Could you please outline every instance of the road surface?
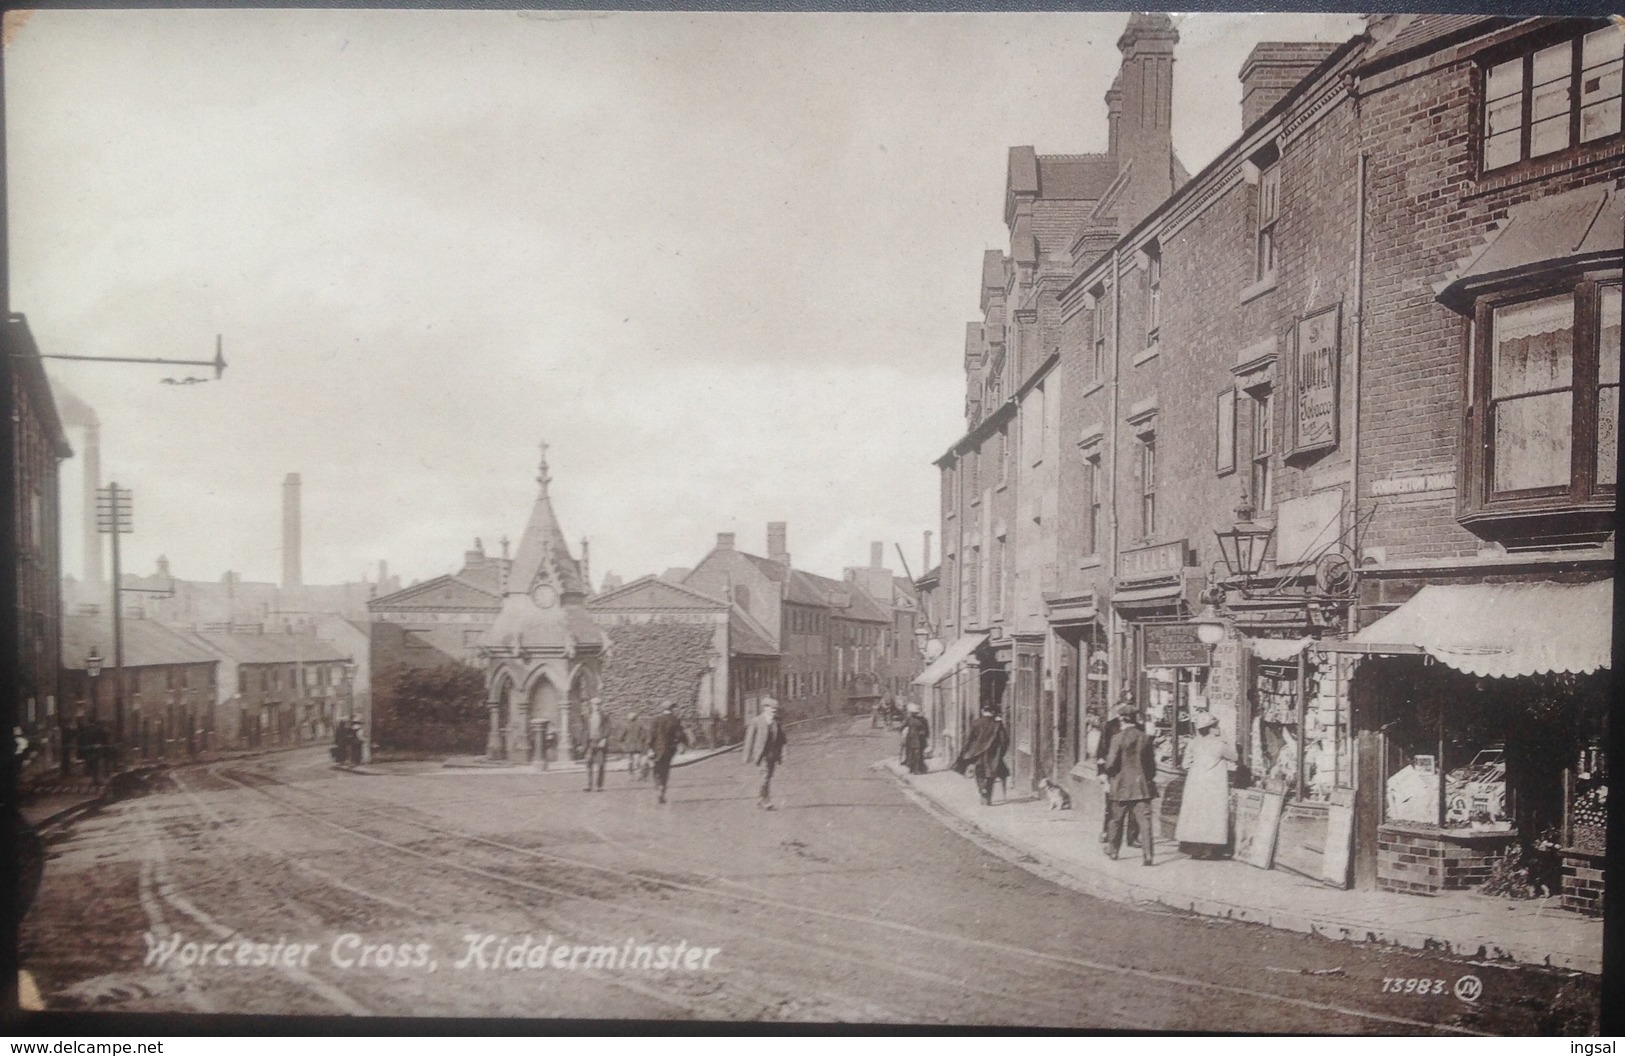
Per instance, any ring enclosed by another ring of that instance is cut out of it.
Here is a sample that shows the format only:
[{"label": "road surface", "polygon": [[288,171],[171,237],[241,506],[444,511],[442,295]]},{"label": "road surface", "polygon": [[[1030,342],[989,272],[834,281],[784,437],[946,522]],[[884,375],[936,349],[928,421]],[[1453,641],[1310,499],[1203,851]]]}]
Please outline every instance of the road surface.
[{"label": "road surface", "polygon": [[[652,788],[612,769],[606,791],[585,794],[580,773],[450,769],[427,763],[381,765],[373,775],[336,771],[319,748],[171,770],[167,789],[116,805],[56,839],[39,899],[22,928],[21,958],[51,1008],[132,1011],[984,1024],[1145,1030],[1366,1033],[1585,1033],[1596,1028],[1598,981],[1571,973],[1464,962],[1428,953],[1347,943],[1094,899],[1037,877],[952,830],[914,805],[874,762],[895,752],[895,735],[843,718],[796,726],[769,812],[756,807],[757,772],[733,752],[674,771],[670,804],[658,805]],[[1442,994],[1383,993],[1389,978],[1445,980]],[[1470,1005],[1452,992],[1462,974],[1480,976],[1484,994]]]}]

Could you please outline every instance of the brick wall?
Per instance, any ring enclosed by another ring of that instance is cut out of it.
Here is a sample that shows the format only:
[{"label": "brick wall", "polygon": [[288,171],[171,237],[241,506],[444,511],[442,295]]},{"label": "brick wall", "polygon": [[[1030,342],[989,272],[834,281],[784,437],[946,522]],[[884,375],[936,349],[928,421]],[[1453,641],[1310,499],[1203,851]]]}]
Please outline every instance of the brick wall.
[{"label": "brick wall", "polygon": [[[1366,222],[1366,338],[1363,369],[1360,488],[1363,503],[1370,503],[1372,481],[1413,474],[1453,472],[1461,484],[1460,450],[1468,320],[1436,302],[1432,286],[1478,248],[1515,204],[1589,184],[1617,181],[1625,170],[1625,148],[1618,141],[1559,156],[1532,169],[1478,176],[1474,125],[1478,121],[1474,62],[1460,59],[1422,74],[1423,61],[1376,80],[1362,98],[1359,137],[1369,155]],[[1470,556],[1480,541],[1456,523],[1457,491],[1453,488],[1404,498],[1381,498],[1363,545],[1385,547],[1388,560]]]},{"label": "brick wall", "polygon": [[1481,885],[1509,849],[1511,838],[1455,840],[1435,834],[1384,828],[1378,831],[1378,885],[1381,889],[1402,892],[1432,894],[1444,890],[1461,890]]},{"label": "brick wall", "polygon": [[1605,857],[1566,852],[1563,861],[1561,902],[1564,907],[1591,915],[1599,916],[1603,915],[1605,887]]}]

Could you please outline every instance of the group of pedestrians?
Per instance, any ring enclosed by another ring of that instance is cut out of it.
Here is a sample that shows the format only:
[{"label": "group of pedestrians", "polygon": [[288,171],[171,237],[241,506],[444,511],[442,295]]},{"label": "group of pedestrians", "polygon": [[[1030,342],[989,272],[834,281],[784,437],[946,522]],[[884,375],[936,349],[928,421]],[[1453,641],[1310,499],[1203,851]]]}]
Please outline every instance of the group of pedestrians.
[{"label": "group of pedestrians", "polygon": [[84,775],[99,785],[112,771],[116,765],[117,743],[108,724],[100,719],[83,720],[75,718],[63,731],[60,758],[61,775],[65,778],[72,776],[75,755],[80,761]]},{"label": "group of pedestrians", "polygon": [[[1105,726],[1097,751],[1099,778],[1106,792],[1106,810],[1101,838],[1108,858],[1117,859],[1124,842],[1140,848],[1144,865],[1153,865],[1155,839],[1150,806],[1157,796],[1154,740],[1142,729],[1138,709],[1126,692],[1119,704],[1116,718]],[[1194,718],[1195,737],[1187,742],[1186,772],[1174,838],[1194,859],[1220,858],[1230,842],[1229,773],[1237,763],[1236,751],[1219,735],[1217,718],[1210,712],[1201,712]]]},{"label": "group of pedestrians", "polygon": [[346,767],[362,765],[364,757],[364,732],[361,722],[349,719],[339,719],[334,726],[334,742],[332,750],[332,756],[336,765]]},{"label": "group of pedestrians", "polygon": [[[648,780],[652,775],[659,803],[666,804],[672,765],[679,750],[691,743],[673,701],[660,701],[660,709],[652,721],[646,721],[640,712],[633,712],[617,733],[600,697],[592,697],[585,716],[584,747],[587,792],[602,791],[611,744],[617,744],[626,756],[629,776],[636,781]],[[746,728],[744,753],[747,764],[762,767],[765,771],[757,806],[774,810],[770,795],[772,777],[783,758],[786,739],[775,699],[765,698],[759,715]]]}]

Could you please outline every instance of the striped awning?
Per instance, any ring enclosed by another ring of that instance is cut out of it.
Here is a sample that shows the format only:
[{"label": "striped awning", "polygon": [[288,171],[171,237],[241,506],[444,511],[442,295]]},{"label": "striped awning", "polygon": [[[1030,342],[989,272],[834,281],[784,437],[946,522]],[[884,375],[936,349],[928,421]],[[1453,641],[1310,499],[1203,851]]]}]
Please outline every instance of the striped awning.
[{"label": "striped awning", "polygon": [[1318,647],[1329,652],[1377,654],[1425,653],[1437,661],[1469,674],[1494,677],[1515,677],[1558,672],[1584,674],[1611,667],[1612,611],[1613,586],[1610,580],[1579,584],[1553,582],[1426,586],[1403,605],[1342,642],[1321,641]]}]

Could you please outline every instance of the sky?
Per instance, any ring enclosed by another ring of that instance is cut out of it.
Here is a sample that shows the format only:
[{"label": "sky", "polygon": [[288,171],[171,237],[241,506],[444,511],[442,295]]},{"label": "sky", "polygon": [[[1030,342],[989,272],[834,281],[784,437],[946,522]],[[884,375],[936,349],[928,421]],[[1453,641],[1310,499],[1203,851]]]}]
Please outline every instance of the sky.
[{"label": "sky", "polygon": [[[408,582],[454,571],[474,540],[518,539],[535,496],[539,443],[546,440],[554,506],[573,547],[588,537],[594,581],[696,565],[724,530],[764,554],[766,522],[785,520],[796,566],[831,576],[868,561],[870,541],[883,541],[894,572],[899,543],[915,576],[939,507],[935,459],[963,432],[963,327],[978,316],[981,253],[1009,247],[1002,215],[1007,148],[1033,144],[1042,154],[1102,151],[1122,13],[779,14],[294,10],[39,11],[9,30],[4,59],[11,300],[46,354],[210,359],[219,333],[229,367],[220,381],[174,386],[163,378],[213,377],[207,368],[50,362],[58,400],[83,400],[100,420],[102,476],[134,491],[134,532],[123,540],[124,569],[149,574],[161,554],[181,579],[280,578],[282,479],[303,478],[303,571],[308,584],[376,578],[379,559]],[[1173,142],[1192,173],[1241,133],[1239,67],[1258,40],[1343,40],[1360,30],[1354,16],[1196,14],[1179,20]],[[81,459],[63,463],[63,569],[82,573]]]}]

